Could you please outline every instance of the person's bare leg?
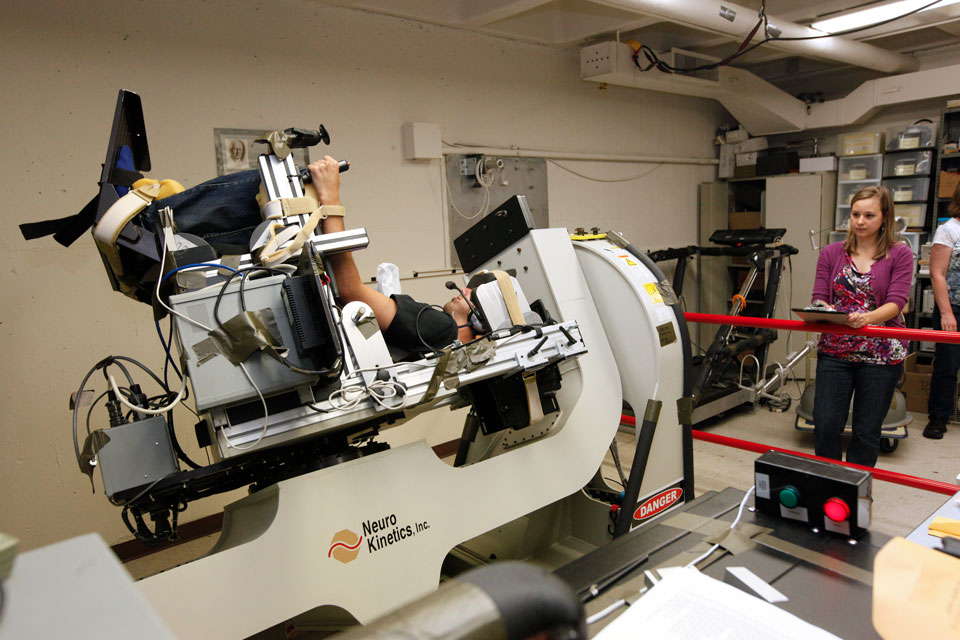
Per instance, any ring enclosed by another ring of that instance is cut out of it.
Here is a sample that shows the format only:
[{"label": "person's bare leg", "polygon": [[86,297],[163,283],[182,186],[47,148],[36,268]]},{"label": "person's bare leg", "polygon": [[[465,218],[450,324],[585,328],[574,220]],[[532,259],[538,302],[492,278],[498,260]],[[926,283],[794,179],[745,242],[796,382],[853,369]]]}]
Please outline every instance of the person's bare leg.
[{"label": "person's bare leg", "polygon": [[[374,289],[363,284],[361,277],[350,252],[342,252],[329,257],[332,266],[341,298],[346,302],[360,301],[370,306],[376,317],[381,331],[385,331],[391,324],[396,314],[397,306],[394,300]],[[340,205],[339,194],[339,168],[336,160],[328,155],[320,160],[310,164],[309,168],[321,205]],[[343,218],[339,216],[331,216],[320,221],[321,230],[324,234],[339,232],[345,229]]]}]

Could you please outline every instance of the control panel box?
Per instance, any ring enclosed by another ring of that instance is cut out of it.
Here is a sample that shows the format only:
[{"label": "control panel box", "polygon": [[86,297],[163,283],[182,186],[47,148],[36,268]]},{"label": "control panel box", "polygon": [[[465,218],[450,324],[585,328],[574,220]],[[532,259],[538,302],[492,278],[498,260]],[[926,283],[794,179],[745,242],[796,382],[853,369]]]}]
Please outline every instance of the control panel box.
[{"label": "control panel box", "polygon": [[767,515],[803,522],[812,527],[856,538],[862,535],[870,525],[872,498],[872,475],[865,471],[785,453],[771,451],[760,456],[755,462],[756,508]]},{"label": "control panel box", "polygon": [[105,442],[97,452],[98,462],[106,495],[111,497],[120,492],[155,482],[180,470],[170,438],[166,420],[163,416],[153,416],[148,418],[120,425],[102,431]]}]

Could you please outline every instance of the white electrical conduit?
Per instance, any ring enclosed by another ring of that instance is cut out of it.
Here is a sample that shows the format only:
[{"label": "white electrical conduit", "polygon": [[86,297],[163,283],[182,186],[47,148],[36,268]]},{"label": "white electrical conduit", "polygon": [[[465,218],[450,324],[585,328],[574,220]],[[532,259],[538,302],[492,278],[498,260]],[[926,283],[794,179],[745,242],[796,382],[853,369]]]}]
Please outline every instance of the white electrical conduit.
[{"label": "white electrical conduit", "polygon": [[719,161],[715,158],[687,157],[672,157],[637,155],[598,154],[594,153],[567,152],[513,148],[482,147],[463,144],[451,144],[443,143],[443,150],[445,154],[479,154],[509,157],[540,158],[559,160],[571,160],[632,163],[655,163],[689,165],[717,165]]},{"label": "white electrical conduit", "polygon": [[[698,29],[728,36],[738,41],[747,36],[758,20],[758,9],[745,7],[721,0],[589,0],[595,3],[618,8]],[[766,46],[799,55],[836,61],[888,73],[905,73],[919,70],[919,61],[911,56],[895,53],[876,46],[841,37],[828,37],[813,40],[793,41],[771,41]],[[768,15],[767,20],[781,30],[781,37],[802,37],[824,35],[822,32]],[[720,17],[720,5],[737,13],[732,22]],[[759,30],[754,41],[760,41],[765,35]]]}]

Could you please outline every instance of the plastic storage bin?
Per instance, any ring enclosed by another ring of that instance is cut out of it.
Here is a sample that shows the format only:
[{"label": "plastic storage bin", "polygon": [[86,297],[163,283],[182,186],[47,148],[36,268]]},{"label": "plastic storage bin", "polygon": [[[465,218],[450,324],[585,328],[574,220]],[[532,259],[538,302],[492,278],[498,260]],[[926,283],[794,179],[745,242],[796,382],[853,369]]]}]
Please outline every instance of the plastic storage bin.
[{"label": "plastic storage bin", "polygon": [[881,154],[866,156],[858,156],[842,157],[838,159],[838,182],[875,180],[881,178],[882,156]]},{"label": "plastic storage bin", "polygon": [[844,231],[848,228],[850,209],[849,205],[842,205],[837,207],[835,218],[835,229],[838,231]]},{"label": "plastic storage bin", "polygon": [[883,180],[883,185],[889,189],[895,203],[925,201],[929,198],[929,178],[905,178],[903,179],[887,179]]},{"label": "plastic storage bin", "polygon": [[923,227],[926,219],[927,204],[923,203],[916,203],[912,204],[899,204],[895,205],[895,216],[899,218],[903,218],[909,228],[918,228]]},{"label": "plastic storage bin", "polygon": [[919,256],[920,250],[919,232],[911,232],[905,231],[900,233],[899,238],[910,247],[915,259]]},{"label": "plastic storage bin", "polygon": [[[919,232],[914,232],[904,231],[899,234],[899,239],[909,246],[915,258],[919,258],[920,252]],[[827,242],[832,243],[845,240],[848,232],[845,230],[835,230],[829,232]]]},{"label": "plastic storage bin", "polygon": [[913,151],[909,152],[899,152],[887,154],[884,158],[883,169],[883,177],[905,177],[930,175],[933,157],[931,151]]},{"label": "plastic storage bin", "polygon": [[867,187],[880,185],[880,180],[873,181],[842,182],[838,184],[837,201],[838,206],[844,206],[849,207],[851,198],[861,189]]},{"label": "plastic storage bin", "polygon": [[864,132],[841,135],[838,155],[844,156],[867,155],[880,153],[883,149],[884,134],[881,132]]},{"label": "plastic storage bin", "polygon": [[935,146],[936,137],[936,126],[932,123],[917,123],[906,128],[889,137],[886,148],[889,151],[916,149]]}]

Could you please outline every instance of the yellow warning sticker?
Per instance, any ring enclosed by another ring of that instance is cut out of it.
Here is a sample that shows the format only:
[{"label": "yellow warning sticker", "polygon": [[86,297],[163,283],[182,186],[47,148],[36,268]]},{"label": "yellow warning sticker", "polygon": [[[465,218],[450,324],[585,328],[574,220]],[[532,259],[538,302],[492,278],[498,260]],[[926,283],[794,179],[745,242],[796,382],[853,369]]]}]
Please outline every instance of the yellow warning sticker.
[{"label": "yellow warning sticker", "polygon": [[645,288],[654,303],[663,303],[663,299],[656,284],[657,283],[645,283]]}]

